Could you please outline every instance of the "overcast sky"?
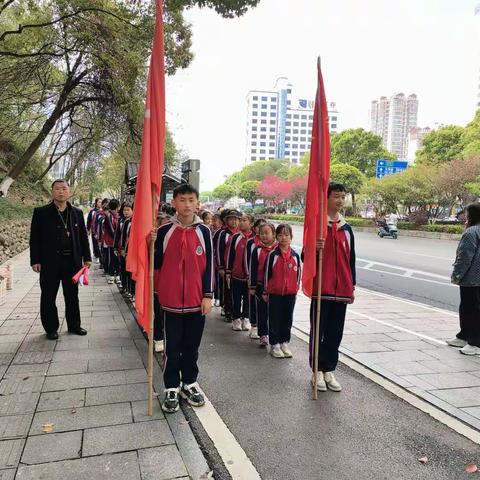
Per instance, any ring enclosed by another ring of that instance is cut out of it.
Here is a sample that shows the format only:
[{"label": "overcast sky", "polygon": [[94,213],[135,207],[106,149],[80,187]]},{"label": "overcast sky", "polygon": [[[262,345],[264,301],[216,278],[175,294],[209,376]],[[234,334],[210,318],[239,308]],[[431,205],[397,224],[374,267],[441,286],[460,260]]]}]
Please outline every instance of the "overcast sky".
[{"label": "overcast sky", "polygon": [[207,9],[191,9],[186,15],[193,28],[193,48],[195,57],[190,67],[167,80],[167,119],[172,129],[176,143],[192,158],[201,159],[201,189],[209,190],[222,182],[225,176],[241,168],[245,163],[246,131],[246,95],[249,90],[271,90],[278,76],[288,77],[300,97],[315,98],[316,56],[321,55],[327,100],[337,102],[340,129],[360,127],[369,128],[369,107],[371,100],[396,93],[416,93],[419,98],[419,126],[433,126],[437,123],[466,125],[474,115],[480,64],[480,15],[474,16],[475,6],[480,0],[261,0],[259,6],[238,19],[226,20]]}]

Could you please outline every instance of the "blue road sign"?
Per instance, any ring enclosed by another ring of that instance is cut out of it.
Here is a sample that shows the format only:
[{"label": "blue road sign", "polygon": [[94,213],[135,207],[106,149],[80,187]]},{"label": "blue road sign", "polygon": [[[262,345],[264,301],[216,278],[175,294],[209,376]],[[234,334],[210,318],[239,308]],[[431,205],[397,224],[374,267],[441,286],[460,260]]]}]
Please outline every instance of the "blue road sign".
[{"label": "blue road sign", "polygon": [[396,161],[384,160],[377,160],[376,175],[377,178],[382,178],[385,176],[390,175],[401,172],[408,168],[408,161],[404,161],[400,160]]}]

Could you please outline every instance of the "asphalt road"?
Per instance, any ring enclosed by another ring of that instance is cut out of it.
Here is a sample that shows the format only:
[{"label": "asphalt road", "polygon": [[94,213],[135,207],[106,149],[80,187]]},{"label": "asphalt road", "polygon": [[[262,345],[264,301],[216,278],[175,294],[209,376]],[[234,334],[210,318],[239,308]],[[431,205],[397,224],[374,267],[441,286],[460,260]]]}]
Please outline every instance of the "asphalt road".
[{"label": "asphalt road", "polygon": [[[215,314],[209,317],[200,354],[200,383],[216,409],[251,460],[264,480],[290,480],[349,479],[368,480],[385,479],[460,480],[472,477],[463,471],[469,462],[478,462],[478,446],[345,366],[340,364],[337,377],[345,389],[340,394],[331,392],[319,393],[319,401],[311,401],[310,374],[307,365],[307,344],[295,338],[292,343],[294,358],[278,360],[269,356],[242,332],[235,332]],[[425,466],[418,459],[425,456],[429,459]]]},{"label": "asphalt road", "polygon": [[[457,241],[418,238],[401,236],[396,240],[386,238],[382,239],[372,233],[356,232],[357,274],[357,281],[358,285],[372,290],[454,311],[458,310],[459,296],[459,289],[450,283],[450,278],[457,245]],[[303,226],[294,225],[294,247],[300,249],[303,241]]]}]

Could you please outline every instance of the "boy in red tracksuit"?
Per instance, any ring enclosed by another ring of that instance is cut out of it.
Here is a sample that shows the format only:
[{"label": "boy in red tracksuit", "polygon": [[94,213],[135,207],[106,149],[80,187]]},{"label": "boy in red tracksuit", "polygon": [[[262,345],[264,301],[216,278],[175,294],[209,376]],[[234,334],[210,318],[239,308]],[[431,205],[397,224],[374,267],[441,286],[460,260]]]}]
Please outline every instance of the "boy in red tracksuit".
[{"label": "boy in red tracksuit", "polygon": [[171,222],[161,226],[157,231],[152,231],[151,239],[155,241],[155,256],[154,260],[155,276],[155,290],[164,315],[164,338],[165,356],[164,373],[165,397],[162,406],[163,412],[172,413],[179,409],[179,395],[186,399],[191,406],[202,406],[206,402],[197,382],[198,372],[198,352],[205,324],[205,315],[209,314],[212,308],[213,286],[213,250],[210,230],[195,213],[198,207],[199,192],[191,185],[182,184],[173,191],[172,205],[176,210],[176,215],[172,217]]},{"label": "boy in red tracksuit", "polygon": [[277,247],[275,239],[275,229],[274,225],[270,223],[262,224],[259,231],[260,240],[260,244],[253,250],[250,264],[249,287],[250,294],[255,295],[255,302],[258,330],[258,334],[260,337],[260,346],[265,347],[268,345],[268,307],[266,302],[263,297],[264,291],[264,277],[266,260],[269,253]]},{"label": "boy in red tracksuit", "polygon": [[227,246],[226,278],[231,290],[233,316],[232,329],[235,331],[249,331],[251,327],[249,319],[248,302],[248,287],[244,261],[246,244],[252,234],[253,220],[253,216],[244,213],[240,219],[239,226],[240,232],[230,237]]},{"label": "boy in red tracksuit", "polygon": [[212,239],[214,251],[214,264],[215,276],[214,297],[215,301],[214,304],[216,307],[221,306],[223,311],[223,279],[220,278],[218,269],[217,258],[217,252],[218,240],[219,236],[223,230],[224,226],[223,215],[219,214],[214,215],[213,229],[211,229],[212,235]]},{"label": "boy in red tracksuit", "polygon": [[[249,282],[251,261],[251,257],[254,250],[260,243],[259,231],[261,226],[267,223],[265,219],[257,219],[254,224],[253,230],[254,234],[246,243],[244,259],[244,265],[248,285]],[[255,294],[251,294],[249,290],[248,297],[249,318],[251,326],[249,337],[255,340],[260,338],[258,335],[257,320],[256,307]]]},{"label": "boy in red tracksuit", "polygon": [[112,199],[109,203],[109,212],[106,213],[103,224],[103,230],[102,235],[103,243],[106,249],[106,253],[107,257],[106,262],[107,267],[106,271],[108,278],[108,283],[113,284],[115,280],[119,281],[119,277],[118,258],[115,252],[115,234],[119,220],[118,212],[120,205],[118,200]]},{"label": "boy in red tracksuit", "polygon": [[269,321],[269,332],[270,354],[276,358],[291,358],[292,354],[289,348],[294,308],[301,277],[301,263],[299,255],[291,248],[293,234],[291,226],[286,224],[279,224],[276,229],[276,238],[279,246],[271,251],[267,258],[265,269],[264,294],[264,300],[268,303]]},{"label": "boy in red tracksuit", "polygon": [[[325,391],[329,389],[336,392],[341,391],[341,386],[333,374],[338,362],[338,351],[343,335],[347,304],[353,303],[356,278],[355,261],[355,246],[353,230],[340,213],[345,203],[346,190],[343,185],[336,183],[330,183],[328,190],[327,208],[328,220],[328,235],[324,242],[323,251],[322,276],[320,337],[318,360],[319,370],[317,380],[317,391]],[[310,365],[313,371],[314,363],[314,348],[317,302],[317,279],[314,279],[313,292],[310,311]],[[312,376],[312,385],[315,380]]]}]

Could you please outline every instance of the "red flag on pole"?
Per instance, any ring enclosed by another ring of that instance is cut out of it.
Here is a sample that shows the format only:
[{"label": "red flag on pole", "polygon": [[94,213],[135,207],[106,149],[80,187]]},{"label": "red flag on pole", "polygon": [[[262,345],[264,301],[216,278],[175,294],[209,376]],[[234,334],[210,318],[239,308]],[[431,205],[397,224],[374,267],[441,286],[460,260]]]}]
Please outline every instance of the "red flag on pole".
[{"label": "red flag on pole", "polygon": [[305,295],[312,297],[317,267],[316,242],[327,237],[327,204],[326,204],[330,170],[330,141],[328,112],[323,79],[319,59],[317,64],[318,82],[314,111],[311,147],[304,222],[304,262],[302,280],[302,288]]},{"label": "red flag on pole", "polygon": [[165,135],[165,88],[162,1],[156,0],[156,22],[153,45],[148,76],[141,155],[138,171],[134,208],[127,260],[127,270],[131,272],[136,284],[135,304],[140,325],[147,331],[149,326],[148,316],[149,310],[149,265],[147,239],[153,227],[152,220],[156,218],[160,195],[162,179]]}]

